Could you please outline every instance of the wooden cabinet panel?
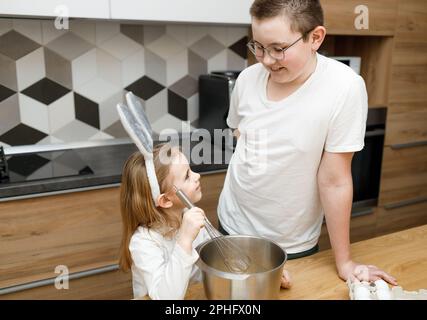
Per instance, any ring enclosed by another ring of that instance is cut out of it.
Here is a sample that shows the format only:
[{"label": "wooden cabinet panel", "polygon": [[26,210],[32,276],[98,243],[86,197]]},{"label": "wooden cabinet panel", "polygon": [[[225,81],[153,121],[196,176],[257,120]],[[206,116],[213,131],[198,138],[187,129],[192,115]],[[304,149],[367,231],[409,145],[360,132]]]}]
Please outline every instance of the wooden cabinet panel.
[{"label": "wooden cabinet panel", "polygon": [[350,225],[350,239],[351,243],[375,237],[376,233],[376,210],[372,213],[368,214],[359,216],[355,216],[351,218]]},{"label": "wooden cabinet panel", "polygon": [[395,104],[391,104],[388,109],[385,142],[386,145],[404,144],[407,143],[427,141],[427,101],[425,102]]},{"label": "wooden cabinet panel", "polygon": [[[375,237],[376,233],[376,210],[372,213],[368,214],[359,216],[352,216],[350,223],[350,242],[352,243],[371,238]],[[331,248],[327,227],[326,223],[323,223],[321,234],[319,240],[319,246],[320,250],[326,250]]]},{"label": "wooden cabinet panel", "polygon": [[382,168],[382,174],[380,190],[380,205],[387,205],[399,203],[401,201],[417,199],[427,196],[427,146],[420,146],[409,148],[399,149],[395,150],[389,147],[384,148]]},{"label": "wooden cabinet panel", "polygon": [[[424,43],[421,39],[415,40],[412,42],[406,42],[404,38],[398,37],[396,38],[394,47],[393,52],[393,56],[392,61],[393,65],[407,66],[416,65],[427,65],[427,35]],[[427,31],[424,33],[427,34]]]},{"label": "wooden cabinet panel", "polygon": [[[372,35],[393,35],[395,31],[396,18],[397,12],[397,0],[370,0],[362,2],[355,0],[348,0],[344,1],[340,0],[321,0],[321,2],[325,16],[325,24],[329,34],[337,34]],[[361,4],[365,5],[369,10],[369,28],[365,30],[357,30],[355,27],[355,18],[359,15],[355,12],[355,8]]]},{"label": "wooden cabinet panel", "polygon": [[427,42],[427,36],[426,38],[427,28],[427,6],[426,1],[422,0],[400,0],[398,10],[396,31],[396,35],[400,42],[411,42],[416,43],[423,42]]},{"label": "wooden cabinet panel", "polygon": [[318,242],[320,251],[330,249],[331,247],[328,232],[327,227],[325,222],[322,226],[321,233],[320,237]]},{"label": "wooden cabinet panel", "polygon": [[0,296],[2,300],[13,300],[17,299],[22,300],[55,300],[59,299],[68,300],[88,300],[92,299],[113,300],[129,300],[133,298],[131,273],[125,273],[121,271],[113,271],[111,272],[103,273],[82,278],[69,280],[69,288],[60,290],[56,289],[54,285],[43,286],[23,291],[8,294]]},{"label": "wooden cabinet panel", "polygon": [[403,206],[398,208],[392,209],[379,208],[378,213],[376,230],[377,228],[377,235],[381,235],[398,231],[422,225],[427,224],[427,201],[415,204]]},{"label": "wooden cabinet panel", "polygon": [[391,103],[418,102],[427,102],[427,65],[393,65],[392,70],[392,77],[390,86],[389,101]]},{"label": "wooden cabinet panel", "polygon": [[202,175],[201,179],[202,191],[202,200],[198,203],[196,205],[204,210],[206,215],[213,225],[216,227],[218,226],[217,208],[220,194],[222,190],[225,178],[226,172],[212,174]]},{"label": "wooden cabinet panel", "polygon": [[412,0],[401,1],[399,3],[395,42],[393,54],[392,80],[391,78],[389,101],[393,103],[422,102],[427,103],[427,56],[425,53],[427,49],[427,5],[426,1]]},{"label": "wooden cabinet panel", "polygon": [[2,274],[0,280],[0,288],[55,276],[54,271],[57,265],[66,265],[70,272],[80,271],[86,266],[105,263],[117,260],[121,236],[121,219],[119,205],[119,188],[110,188],[88,191],[6,202],[0,203],[0,269]]}]

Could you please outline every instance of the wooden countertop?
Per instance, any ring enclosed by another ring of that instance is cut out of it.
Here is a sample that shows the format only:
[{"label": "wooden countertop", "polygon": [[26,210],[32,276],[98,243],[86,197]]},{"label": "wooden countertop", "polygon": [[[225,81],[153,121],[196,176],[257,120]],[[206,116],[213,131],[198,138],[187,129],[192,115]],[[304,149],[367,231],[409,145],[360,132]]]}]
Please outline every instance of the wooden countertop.
[{"label": "wooden countertop", "polygon": [[[399,285],[405,290],[412,290],[427,289],[427,225],[426,225],[351,244],[352,256],[356,262],[375,265],[394,276],[397,280]],[[336,271],[332,250],[326,250],[311,256],[285,262],[285,268],[290,271],[293,281],[293,287],[289,289],[282,289],[280,293],[280,299],[349,299],[347,284],[339,278]],[[206,299],[201,282],[189,287],[186,297],[187,300]]]}]

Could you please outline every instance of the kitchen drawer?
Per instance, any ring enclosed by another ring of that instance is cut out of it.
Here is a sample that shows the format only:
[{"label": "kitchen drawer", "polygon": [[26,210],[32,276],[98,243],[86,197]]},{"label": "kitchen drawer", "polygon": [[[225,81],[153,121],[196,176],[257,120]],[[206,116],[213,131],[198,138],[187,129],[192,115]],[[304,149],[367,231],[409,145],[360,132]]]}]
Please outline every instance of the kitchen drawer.
[{"label": "kitchen drawer", "polygon": [[422,225],[427,224],[427,198],[417,203],[409,204],[394,208],[387,208],[383,207],[379,208],[377,218],[377,235],[382,235],[418,226]]},{"label": "kitchen drawer", "polygon": [[117,261],[119,247],[121,239],[121,219],[119,205],[119,188],[112,188],[95,190],[5,202],[0,203],[0,288],[42,279],[51,278],[56,266],[61,265],[66,265],[71,273],[79,271],[90,265],[106,263]]},{"label": "kitchen drawer", "polygon": [[[376,231],[376,222],[377,208],[372,208],[372,212],[368,214],[364,215],[356,216],[352,216],[350,222],[350,242],[352,243],[368,239],[375,237]],[[330,249],[331,247],[328,233],[326,223],[323,223],[321,234],[319,240],[319,244],[320,250]]]},{"label": "kitchen drawer", "polygon": [[390,147],[384,147],[379,201],[380,205],[397,206],[403,201],[417,201],[427,196],[427,145],[422,146],[412,147],[398,149],[394,149]]},{"label": "kitchen drawer", "polygon": [[427,144],[427,102],[391,104],[388,109],[386,129],[385,144],[394,148],[399,147],[404,147],[413,143],[420,144]]},{"label": "kitchen drawer", "polygon": [[70,279],[68,283],[68,289],[58,289],[52,284],[42,286],[6,294],[0,296],[0,300],[39,300],[89,300],[93,299],[106,300],[129,300],[133,298],[132,283],[131,272],[126,273],[118,270],[108,272],[85,277],[76,279]]}]

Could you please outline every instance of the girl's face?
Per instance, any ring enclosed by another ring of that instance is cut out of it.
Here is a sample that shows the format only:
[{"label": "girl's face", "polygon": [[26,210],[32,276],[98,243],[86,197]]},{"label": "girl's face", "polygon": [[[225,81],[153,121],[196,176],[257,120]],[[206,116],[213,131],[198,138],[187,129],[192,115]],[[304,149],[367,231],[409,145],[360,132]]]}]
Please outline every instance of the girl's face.
[{"label": "girl's face", "polygon": [[[263,58],[256,59],[263,64],[270,74],[271,80],[276,83],[281,84],[292,83],[305,75],[312,62],[313,52],[314,48],[310,41],[304,42],[302,38],[285,51],[285,55],[283,59],[279,60],[272,58],[265,50]],[[253,17],[252,26],[253,40],[265,48],[269,47],[278,49],[285,48],[299,39],[302,35],[298,32],[291,31],[290,24],[286,17],[281,15],[276,17],[259,20]]]},{"label": "girl's face", "polygon": [[[201,199],[202,195],[200,180],[200,174],[193,172],[190,167],[187,159],[183,153],[179,152],[172,158],[169,172],[170,176],[170,183],[175,186],[186,194],[193,203],[197,202]],[[171,200],[177,205],[184,206],[175,194],[174,194]]]}]

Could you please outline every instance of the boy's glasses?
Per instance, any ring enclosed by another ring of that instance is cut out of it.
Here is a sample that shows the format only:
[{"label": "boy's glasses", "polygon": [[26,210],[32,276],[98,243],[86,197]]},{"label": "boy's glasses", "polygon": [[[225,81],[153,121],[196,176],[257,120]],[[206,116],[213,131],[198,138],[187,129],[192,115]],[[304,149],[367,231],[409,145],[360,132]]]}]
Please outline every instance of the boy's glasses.
[{"label": "boy's glasses", "polygon": [[310,32],[311,30],[310,31],[303,35],[295,41],[288,46],[284,48],[281,47],[276,45],[272,45],[267,47],[262,46],[261,44],[253,40],[249,41],[247,44],[247,46],[257,59],[261,59],[264,57],[265,51],[266,51],[271,58],[278,60],[283,60],[285,57],[285,52],[299,41],[304,38],[304,36]]}]

